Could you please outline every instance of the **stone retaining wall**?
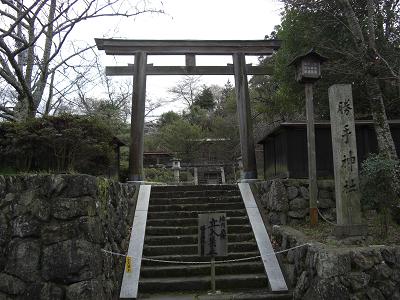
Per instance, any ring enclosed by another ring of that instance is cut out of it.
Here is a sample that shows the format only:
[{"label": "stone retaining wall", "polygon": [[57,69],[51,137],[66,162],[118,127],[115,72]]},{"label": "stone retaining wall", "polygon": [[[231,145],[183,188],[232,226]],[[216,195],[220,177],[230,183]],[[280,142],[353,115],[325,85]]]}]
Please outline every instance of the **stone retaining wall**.
[{"label": "stone retaining wall", "polygon": [[123,270],[124,259],[102,253],[102,248],[112,251],[126,253],[129,241],[129,232],[133,216],[133,209],[127,209],[135,204],[135,187],[121,184],[86,175],[28,175],[24,176],[0,176],[0,299],[41,299],[45,300],[82,299],[117,299]]},{"label": "stone retaining wall", "polygon": [[[315,300],[361,300],[365,299],[374,300],[382,300],[387,299],[400,300],[400,246],[341,247],[337,248],[314,242],[309,246],[294,249],[278,255],[280,261],[289,282],[294,292],[294,299]],[[288,226],[273,226],[272,233],[274,244],[278,246],[276,250],[283,250],[309,242],[302,233]]]},{"label": "stone retaining wall", "polygon": [[[253,183],[253,188],[259,201],[263,205],[266,214],[271,225],[290,224],[294,224],[305,221],[309,216],[309,201],[308,180],[294,179],[275,179],[266,181]],[[320,211],[324,217],[331,221],[336,220],[334,180],[318,180],[318,206]]]}]

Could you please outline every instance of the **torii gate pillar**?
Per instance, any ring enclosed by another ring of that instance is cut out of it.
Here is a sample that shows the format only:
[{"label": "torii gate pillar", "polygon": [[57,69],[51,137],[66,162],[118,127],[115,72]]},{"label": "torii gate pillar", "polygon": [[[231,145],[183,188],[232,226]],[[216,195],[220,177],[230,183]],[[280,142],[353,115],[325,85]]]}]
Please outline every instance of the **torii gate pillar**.
[{"label": "torii gate pillar", "polygon": [[131,121],[131,138],[129,154],[129,181],[141,181],[144,179],[143,168],[144,137],[145,106],[146,90],[146,78],[147,56],[146,52],[137,52],[135,55],[134,67],[133,84],[132,106]]},{"label": "torii gate pillar", "polygon": [[233,57],[235,84],[236,95],[239,124],[239,129],[243,168],[243,179],[257,179],[257,172],[253,131],[250,106],[250,101],[246,68],[245,55],[242,53],[234,53]]}]

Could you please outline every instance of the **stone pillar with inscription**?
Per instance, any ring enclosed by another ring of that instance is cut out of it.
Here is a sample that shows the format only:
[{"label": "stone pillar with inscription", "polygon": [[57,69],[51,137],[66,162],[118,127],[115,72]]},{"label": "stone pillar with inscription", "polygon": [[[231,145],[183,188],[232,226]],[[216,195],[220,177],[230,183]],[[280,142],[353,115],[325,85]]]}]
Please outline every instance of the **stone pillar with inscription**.
[{"label": "stone pillar with inscription", "polygon": [[354,117],[354,109],[352,95],[352,89],[350,84],[339,84],[329,87],[329,93],[330,115],[333,152],[333,157],[335,184],[336,207],[337,217],[337,225],[334,230],[336,237],[356,236],[365,235],[367,232],[367,226],[362,224],[361,215],[358,167],[355,126]]}]

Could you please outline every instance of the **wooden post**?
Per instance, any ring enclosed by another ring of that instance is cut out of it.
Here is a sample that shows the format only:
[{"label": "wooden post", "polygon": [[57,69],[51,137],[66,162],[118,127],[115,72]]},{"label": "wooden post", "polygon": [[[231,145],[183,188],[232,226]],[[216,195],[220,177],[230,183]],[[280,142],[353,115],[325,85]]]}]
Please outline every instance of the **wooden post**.
[{"label": "wooden post", "polygon": [[307,128],[308,161],[309,187],[310,220],[311,225],[317,225],[318,223],[317,192],[318,194],[317,187],[316,162],[315,141],[315,129],[314,120],[313,97],[313,83],[306,83],[305,86],[306,106]]},{"label": "wooden post", "polygon": [[211,257],[211,293],[214,294],[216,293],[216,285],[215,268],[215,257],[213,257],[215,256]]},{"label": "wooden post", "polygon": [[235,84],[237,106],[239,121],[239,128],[241,148],[243,164],[243,179],[257,179],[257,171],[255,153],[250,106],[250,100],[248,88],[248,83],[246,70],[245,55],[242,53],[234,53],[233,57]]},{"label": "wooden post", "polygon": [[143,159],[144,137],[144,125],[145,107],[146,85],[146,74],[147,54],[144,52],[137,52],[135,55],[134,69],[133,84],[132,109],[131,120],[131,141],[129,155],[129,181],[139,181],[143,180]]},{"label": "wooden post", "polygon": [[188,54],[185,56],[185,60],[186,66],[191,67],[195,67],[196,65],[196,58],[194,54]]}]

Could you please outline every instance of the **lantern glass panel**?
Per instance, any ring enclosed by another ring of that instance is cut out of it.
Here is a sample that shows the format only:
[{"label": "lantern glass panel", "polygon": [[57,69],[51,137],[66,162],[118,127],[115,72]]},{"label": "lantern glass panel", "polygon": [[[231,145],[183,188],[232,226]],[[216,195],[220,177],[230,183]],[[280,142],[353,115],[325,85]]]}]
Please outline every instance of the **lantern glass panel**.
[{"label": "lantern glass panel", "polygon": [[319,66],[317,62],[314,62],[308,61],[304,63],[303,67],[303,71],[305,76],[313,76],[311,77],[319,76]]}]

